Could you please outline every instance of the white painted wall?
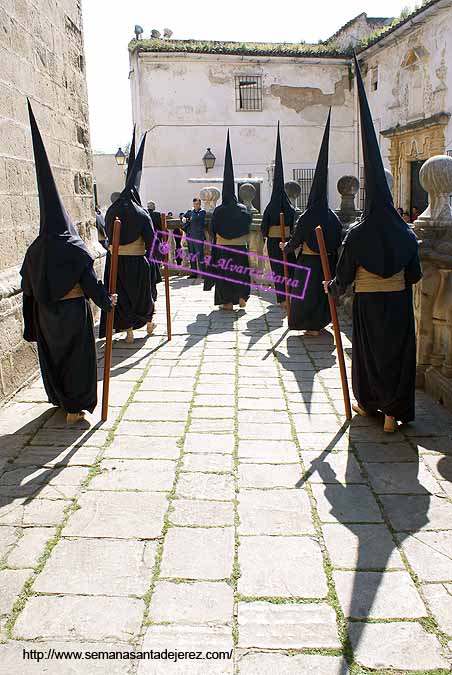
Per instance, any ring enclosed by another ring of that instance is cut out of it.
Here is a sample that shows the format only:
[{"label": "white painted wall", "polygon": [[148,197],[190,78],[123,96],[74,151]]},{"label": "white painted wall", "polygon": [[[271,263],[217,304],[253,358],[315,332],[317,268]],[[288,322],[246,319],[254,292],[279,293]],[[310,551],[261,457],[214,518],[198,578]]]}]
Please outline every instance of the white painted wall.
[{"label": "white painted wall", "polygon": [[[338,206],[337,181],[340,176],[353,170],[354,134],[353,92],[348,92],[348,68],[345,61],[336,59],[248,58],[224,55],[142,53],[131,56],[131,82],[134,119],[140,133],[148,129],[141,194],[144,200],[155,199],[158,209],[177,213],[188,208],[201,187],[188,183],[189,178],[206,176],[202,157],[209,146],[217,158],[215,168],[207,174],[205,186],[209,186],[211,177],[222,177],[226,132],[229,127],[236,177],[250,176],[262,178],[261,196],[264,207],[271,194],[266,169],[274,158],[277,120],[281,125],[282,145],[286,180],[292,179],[292,169],[315,167],[329,105],[328,94],[332,100],[332,128],[330,148],[330,202],[333,207]],[[263,112],[236,112],[234,76],[240,74],[263,75]],[[282,103],[274,85],[317,89],[288,92],[296,102]],[[322,101],[309,106],[310,97]],[[339,90],[335,96],[335,85]]]},{"label": "white painted wall", "polygon": [[93,154],[93,170],[94,178],[97,188],[98,203],[104,214],[111,202],[110,196],[114,191],[119,192],[124,188],[125,179],[124,168],[117,165],[114,154]]}]

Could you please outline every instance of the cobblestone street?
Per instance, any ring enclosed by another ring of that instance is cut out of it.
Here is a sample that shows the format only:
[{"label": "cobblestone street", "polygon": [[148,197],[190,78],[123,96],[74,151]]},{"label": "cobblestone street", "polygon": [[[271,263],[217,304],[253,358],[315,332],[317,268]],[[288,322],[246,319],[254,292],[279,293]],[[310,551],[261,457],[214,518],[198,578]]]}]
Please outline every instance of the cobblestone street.
[{"label": "cobblestone street", "polygon": [[[350,425],[345,423],[340,376],[331,332],[307,339],[288,332],[282,311],[268,302],[274,298],[252,296],[245,311],[219,312],[199,282],[172,278],[173,341],[166,342],[163,285],[159,287],[157,335],[146,339],[142,330],[131,347],[119,335],[114,342],[110,417],[102,426],[95,411],[91,428],[67,429],[62,413],[48,405],[39,379],[16,395],[0,412],[0,587],[7,590],[0,598],[0,675],[149,673],[271,675],[362,675],[369,672],[450,673],[452,656],[452,416],[419,392],[416,422],[391,435],[382,433],[382,420],[355,417]],[[50,650],[128,651],[139,650],[234,651],[232,660],[118,660],[66,661],[23,658],[23,649]],[[349,326],[344,325],[344,346],[350,367],[351,346]]]}]

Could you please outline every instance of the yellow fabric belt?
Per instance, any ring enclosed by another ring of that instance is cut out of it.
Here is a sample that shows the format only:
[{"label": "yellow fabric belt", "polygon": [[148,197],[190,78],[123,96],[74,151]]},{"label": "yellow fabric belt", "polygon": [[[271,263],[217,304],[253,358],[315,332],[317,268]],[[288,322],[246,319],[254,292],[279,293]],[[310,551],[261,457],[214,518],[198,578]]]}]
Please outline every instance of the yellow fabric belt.
[{"label": "yellow fabric belt", "polygon": [[404,275],[404,269],[389,278],[384,278],[369,272],[363,266],[358,266],[354,284],[354,289],[356,293],[365,292],[393,292],[405,290],[406,287]]},{"label": "yellow fabric belt", "polygon": [[302,251],[303,256],[304,255],[313,255],[318,256],[320,255],[319,252],[313,251],[304,241]]},{"label": "yellow fabric belt", "polygon": [[65,296],[61,298],[61,300],[65,300],[77,298],[82,297],[85,295],[80,285],[80,284],[77,283]]},{"label": "yellow fabric belt", "polygon": [[[126,245],[120,245],[118,253],[119,256],[141,256],[145,254],[145,244],[143,238],[139,237],[138,239]],[[109,248],[109,252],[112,253],[112,247],[110,244]]]},{"label": "yellow fabric belt", "polygon": [[[281,238],[281,227],[276,225],[272,226],[270,226],[267,236],[273,238]],[[287,226],[284,229],[284,234],[286,238],[286,239],[290,237],[290,228],[291,227]]]},{"label": "yellow fabric belt", "polygon": [[247,245],[249,241],[249,234],[244,235],[240,237],[232,239],[225,239],[217,234],[216,237],[216,244],[226,246],[243,245]]}]

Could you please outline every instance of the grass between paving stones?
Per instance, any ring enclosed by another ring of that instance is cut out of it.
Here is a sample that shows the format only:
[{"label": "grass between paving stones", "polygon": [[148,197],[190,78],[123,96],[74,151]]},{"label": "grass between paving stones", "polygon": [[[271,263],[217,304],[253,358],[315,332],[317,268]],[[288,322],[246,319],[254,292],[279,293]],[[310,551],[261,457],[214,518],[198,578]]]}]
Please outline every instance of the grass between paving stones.
[{"label": "grass between paving stones", "polygon": [[[61,538],[64,528],[72,513],[80,509],[78,502],[78,497],[74,497],[64,511],[62,521],[57,525],[55,534],[46,544],[43,552],[23,587],[21,592],[14,603],[5,625],[5,631],[8,639],[20,639],[20,637],[14,638],[12,634],[15,624],[29,597],[40,595],[33,591],[32,587],[37,577],[41,573],[53,550]],[[166,340],[160,340],[159,344],[155,350],[150,354],[148,363],[134,386],[128,399],[122,407],[117,419],[108,432],[106,440],[100,448],[94,464],[90,468],[88,475],[80,484],[79,491],[86,489],[93,478],[100,473],[101,462],[106,450],[113,440],[115,432],[134,396],[148,372],[152,361],[156,356],[158,349]],[[27,444],[28,445],[41,428],[42,424],[30,438]],[[47,417],[43,420],[43,424],[47,421]],[[21,449],[16,456],[20,455]]]},{"label": "grass between paving stones", "polygon": [[238,666],[236,652],[239,640],[238,613],[238,583],[241,573],[239,559],[239,553],[240,541],[238,531],[240,524],[240,519],[238,509],[239,481],[239,461],[238,457],[239,437],[238,415],[239,409],[239,377],[240,355],[238,335],[238,327],[236,322],[235,338],[234,401],[234,417],[233,432],[234,436],[233,459],[233,477],[235,490],[233,502],[234,514],[234,557],[231,575],[229,583],[233,590],[234,598],[232,624],[232,636],[234,648],[234,671],[238,673]]},{"label": "grass between paving stones", "polygon": [[[342,644],[342,649],[338,653],[344,657],[350,669],[350,675],[354,675],[351,670],[353,662],[353,652],[347,629],[347,623],[337,595],[333,579],[333,567],[325,543],[321,526],[321,522],[318,514],[316,502],[309,482],[305,482],[304,488],[307,492],[310,503],[313,522],[316,533],[314,537],[319,543],[323,557],[324,569],[327,580],[327,593],[326,602],[335,610],[339,639]],[[292,432],[292,438],[296,446],[302,471],[304,477],[306,474],[306,468],[302,456],[302,451],[293,419],[287,392],[284,383],[281,370],[281,365],[274,354],[279,377],[279,382],[285,402]],[[331,650],[325,649],[316,650],[317,654],[329,655]],[[307,355],[311,362],[312,366],[316,369],[316,365],[307,348],[306,349]],[[274,344],[269,325],[265,318],[269,332],[272,345]],[[328,398],[331,402],[327,389],[321,380],[322,386]],[[341,424],[337,413],[338,424],[339,428]],[[300,650],[304,653],[305,650]]]},{"label": "grass between paving stones", "polygon": [[[184,457],[186,453],[184,449],[184,443],[192,421],[191,413],[194,406],[194,399],[196,395],[196,390],[199,380],[204,356],[206,341],[205,336],[203,339],[203,348],[196,373],[191,400],[190,400],[184,432],[181,438],[177,440],[177,445],[180,449],[180,453],[176,462],[175,475],[171,491],[167,494],[168,502],[168,507],[165,513],[162,531],[156,551],[155,560],[149,587],[143,597],[145,608],[143,619],[139,635],[142,641],[147,627],[155,623],[149,618],[150,605],[156,584],[161,575],[161,566],[164,549],[164,543],[165,537],[170,528],[174,527],[170,519],[171,514],[174,508],[173,503],[176,498],[176,491],[177,485],[181,471]],[[185,583],[185,579],[177,579],[175,583]],[[170,581],[175,581],[172,577]]]},{"label": "grass between paving stones", "polygon": [[[426,608],[427,616],[416,619],[402,618],[380,619],[379,620],[367,618],[364,622],[371,623],[386,623],[408,621],[420,624],[426,632],[435,635],[443,647],[449,651],[448,645],[451,637],[441,631],[436,620],[430,610],[429,605],[424,596],[423,589],[423,585],[409,563],[407,556],[401,543],[399,543],[395,530],[385,512],[383,504],[379,494],[373,488],[366,469],[365,464],[360,457],[354,442],[349,439],[349,449],[357,462],[371,492],[376,500],[384,522],[389,531],[394,544],[394,548],[398,551],[405,566]],[[417,447],[404,432],[403,427],[399,427],[398,433],[402,433],[404,438],[416,453]],[[407,492],[403,496],[410,496]],[[446,671],[450,675],[452,670]],[[420,457],[418,461],[422,461]]]},{"label": "grass between paving stones", "polygon": [[[436,636],[443,648],[448,649],[450,637],[441,631],[436,620],[431,613],[429,606],[424,597],[422,585],[417,575],[412,569],[401,543],[397,539],[395,530],[386,514],[381,498],[373,488],[365,466],[356,448],[356,442],[349,439],[349,445],[348,450],[356,460],[363,476],[378,505],[384,523],[390,532],[395,548],[398,552],[426,608],[427,616],[417,619],[409,618],[373,619],[368,617],[364,620],[349,618],[349,623],[394,623],[407,622],[420,624],[426,632]],[[372,673],[376,675],[377,671],[361,666],[354,660],[350,667],[350,675],[364,675],[364,673]],[[434,671],[410,671],[411,675],[448,675],[452,674],[452,670],[439,669]],[[404,432],[403,427],[399,427],[398,433],[402,433],[404,438],[417,454],[417,447]],[[393,670],[380,670],[377,675],[396,675],[407,671]],[[339,418],[339,414],[334,400],[331,401]],[[327,386],[320,375],[322,386],[327,390]],[[344,352],[346,360],[351,361],[350,357]],[[390,571],[385,567],[384,572]]]}]

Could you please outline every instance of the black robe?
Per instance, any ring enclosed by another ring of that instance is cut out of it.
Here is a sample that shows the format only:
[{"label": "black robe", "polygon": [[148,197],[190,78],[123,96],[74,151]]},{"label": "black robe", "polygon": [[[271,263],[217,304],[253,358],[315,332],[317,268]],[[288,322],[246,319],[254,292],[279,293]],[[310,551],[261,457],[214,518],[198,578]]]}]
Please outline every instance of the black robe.
[{"label": "black robe", "polygon": [[[115,309],[114,324],[114,329],[118,331],[124,331],[130,328],[139,329],[152,320],[155,309],[155,300],[157,296],[156,285],[161,279],[157,263],[149,262],[148,257],[154,238],[154,233],[151,220],[147,214],[140,214],[139,227],[133,236],[140,234],[144,238],[145,250],[145,255],[118,256],[118,267],[117,286],[118,302]],[[106,286],[109,282],[111,255],[108,251],[106,261],[104,277]],[[102,311],[99,330],[99,337],[105,337],[106,325],[106,314]],[[124,228],[124,236],[128,235],[128,229]],[[121,228],[121,239],[123,233]]]},{"label": "black robe", "polygon": [[215,249],[214,257],[216,262],[217,268],[215,273],[224,278],[215,280],[215,285],[214,304],[219,305],[231,303],[238,304],[241,299],[248,300],[251,294],[250,283],[250,274],[249,269],[250,265],[247,245],[241,245],[239,246],[230,246],[231,250]]},{"label": "black robe", "polygon": [[[402,291],[355,293],[353,305],[353,340],[352,377],[354,395],[360,406],[370,414],[374,414],[380,411],[403,423],[413,421],[415,416],[416,345],[414,316],[411,286],[423,277],[417,252],[404,269],[406,289]],[[337,265],[336,278],[330,283],[330,292],[334,295],[340,295],[354,281],[358,263],[346,241]]]},{"label": "black robe", "polygon": [[[305,294],[304,299],[291,298],[290,309],[288,324],[291,330],[308,330],[319,331],[326,327],[331,321],[328,299],[324,292],[322,283],[324,278],[320,256],[303,254],[302,248],[297,259],[297,264],[310,269],[310,274]],[[298,281],[298,289],[302,289],[306,281],[307,271],[295,268],[294,278]],[[331,273],[334,274],[337,255],[331,253],[328,257]]]},{"label": "black robe", "polygon": [[[267,251],[270,262],[271,270],[275,276],[284,277],[283,255],[279,245],[281,241],[281,238],[271,237],[267,237]],[[278,304],[279,303],[286,301],[285,286],[285,282],[279,282],[273,281]],[[293,251],[286,254],[287,263],[296,264],[296,257]],[[287,270],[289,279],[295,278],[294,277],[295,268],[288,266]],[[275,262],[274,259],[281,261],[282,262]],[[288,299],[292,302],[293,298]]]},{"label": "black robe", "polygon": [[44,386],[50,403],[70,413],[76,413],[85,410],[92,412],[97,404],[97,362],[92,313],[88,298],[92,299],[105,313],[111,309],[111,300],[102,282],[97,280],[91,264],[86,267],[79,281],[86,297],[77,298],[46,303],[39,303],[34,299],[31,285],[26,272],[23,278],[23,292],[24,338],[31,342],[36,341]]}]

